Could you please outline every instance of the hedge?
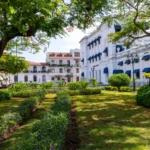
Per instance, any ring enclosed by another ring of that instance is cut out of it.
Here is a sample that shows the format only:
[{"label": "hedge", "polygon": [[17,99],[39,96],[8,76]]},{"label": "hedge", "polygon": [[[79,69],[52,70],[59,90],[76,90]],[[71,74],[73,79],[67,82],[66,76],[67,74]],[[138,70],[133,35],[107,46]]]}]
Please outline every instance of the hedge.
[{"label": "hedge", "polygon": [[2,91],[0,91],[0,101],[5,100],[10,100],[12,96],[10,92]]}]

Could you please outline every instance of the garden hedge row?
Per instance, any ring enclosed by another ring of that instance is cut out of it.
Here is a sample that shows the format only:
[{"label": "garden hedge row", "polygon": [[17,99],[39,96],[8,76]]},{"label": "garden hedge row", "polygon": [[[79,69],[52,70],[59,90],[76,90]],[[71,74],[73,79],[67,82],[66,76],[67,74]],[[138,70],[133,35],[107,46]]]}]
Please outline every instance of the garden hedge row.
[{"label": "garden hedge row", "polygon": [[61,92],[57,94],[57,98],[54,103],[52,107],[51,106],[51,111],[47,114],[46,114],[42,120],[35,124],[33,126],[30,132],[24,136],[21,140],[16,146],[15,144],[14,150],[18,149],[25,150],[31,150],[36,149],[43,150],[64,149],[63,145],[64,145],[66,130],[67,132],[67,128],[69,121],[71,109],[71,105],[70,98],[68,94],[64,92]]},{"label": "garden hedge row", "polygon": [[[109,86],[107,86],[103,88],[106,90],[111,91],[118,91],[117,87]],[[122,92],[131,92],[133,89],[130,87],[121,87],[120,90]]]},{"label": "garden hedge row", "polygon": [[20,124],[25,121],[26,121],[31,117],[33,112],[37,107],[40,102],[45,98],[45,93],[43,91],[39,91],[39,94],[35,97],[30,97],[28,98],[19,105],[19,107],[14,111],[16,112],[9,112],[7,113],[2,116],[1,115],[0,122],[0,138],[3,138],[8,135],[6,134],[9,132],[14,130],[15,126]]}]

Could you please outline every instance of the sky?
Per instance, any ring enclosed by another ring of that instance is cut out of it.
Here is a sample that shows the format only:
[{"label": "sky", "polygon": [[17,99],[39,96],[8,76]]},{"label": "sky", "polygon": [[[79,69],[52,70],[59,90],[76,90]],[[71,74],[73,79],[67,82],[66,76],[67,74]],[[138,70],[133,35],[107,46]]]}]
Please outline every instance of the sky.
[{"label": "sky", "polygon": [[[58,37],[55,39],[51,39],[50,42],[49,47],[47,47],[47,51],[45,52],[43,52],[42,48],[39,53],[33,54],[29,52],[25,52],[21,55],[23,56],[27,59],[26,60],[34,62],[45,62],[46,60],[46,52],[69,52],[70,50],[71,49],[80,48],[80,46],[79,42],[82,38],[88,34],[87,32],[84,32],[78,29],[75,29],[71,32],[66,32],[69,34],[62,37],[63,38]],[[92,31],[92,28],[88,30],[88,32]]]}]

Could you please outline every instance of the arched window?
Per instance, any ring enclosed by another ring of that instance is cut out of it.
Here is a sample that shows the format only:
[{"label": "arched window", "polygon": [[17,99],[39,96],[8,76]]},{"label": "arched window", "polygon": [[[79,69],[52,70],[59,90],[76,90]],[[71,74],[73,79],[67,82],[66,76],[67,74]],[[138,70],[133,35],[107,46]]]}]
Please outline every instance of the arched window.
[{"label": "arched window", "polygon": [[33,68],[33,72],[37,72],[37,67],[35,65]]},{"label": "arched window", "polygon": [[79,81],[79,77],[76,77],[76,81],[78,82]]},{"label": "arched window", "polygon": [[76,73],[79,73],[79,68],[76,68]]},{"label": "arched window", "polygon": [[15,75],[14,78],[14,82],[18,82],[18,75]]},{"label": "arched window", "polygon": [[37,76],[35,74],[33,77],[33,81],[36,82],[37,82]]},{"label": "arched window", "polygon": [[42,82],[46,82],[46,76],[44,74],[42,77]]},{"label": "arched window", "polygon": [[24,82],[28,82],[28,76],[26,74],[24,77]]}]

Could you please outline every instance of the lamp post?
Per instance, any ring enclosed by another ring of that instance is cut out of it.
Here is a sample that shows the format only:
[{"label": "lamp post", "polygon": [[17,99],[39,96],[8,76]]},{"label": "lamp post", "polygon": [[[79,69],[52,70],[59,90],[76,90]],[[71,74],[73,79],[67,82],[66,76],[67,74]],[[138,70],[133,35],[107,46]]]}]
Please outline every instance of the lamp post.
[{"label": "lamp post", "polygon": [[133,89],[134,93],[136,90],[136,86],[134,72],[134,59],[138,59],[138,55],[136,54],[128,54],[127,57],[131,60],[132,66],[133,80]]},{"label": "lamp post", "polygon": [[94,72],[95,68],[94,67],[92,68],[91,69],[93,75],[93,79],[94,77]]}]

